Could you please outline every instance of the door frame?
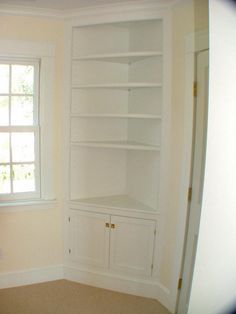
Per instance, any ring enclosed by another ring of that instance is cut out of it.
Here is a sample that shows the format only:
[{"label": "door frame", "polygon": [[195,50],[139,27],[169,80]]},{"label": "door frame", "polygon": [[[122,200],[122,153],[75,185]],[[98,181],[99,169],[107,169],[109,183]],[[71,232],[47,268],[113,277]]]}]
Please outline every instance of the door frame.
[{"label": "door frame", "polygon": [[185,43],[185,90],[184,113],[184,127],[183,142],[184,142],[182,154],[181,177],[179,187],[180,185],[179,191],[178,218],[176,239],[174,273],[171,290],[173,294],[171,299],[176,301],[173,307],[177,311],[179,295],[178,285],[183,271],[186,235],[188,213],[189,211],[188,191],[191,182],[192,156],[193,143],[194,109],[194,103],[193,86],[195,79],[195,55],[196,53],[209,48],[209,34],[206,30],[201,32],[192,33],[187,36]]}]

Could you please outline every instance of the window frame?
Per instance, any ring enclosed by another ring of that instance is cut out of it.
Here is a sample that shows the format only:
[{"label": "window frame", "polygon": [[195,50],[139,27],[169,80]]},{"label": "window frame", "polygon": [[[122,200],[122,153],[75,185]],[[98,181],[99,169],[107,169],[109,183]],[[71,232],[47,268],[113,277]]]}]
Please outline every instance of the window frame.
[{"label": "window frame", "polygon": [[[9,162],[5,163],[0,162],[0,166],[10,166],[10,185],[11,189],[10,193],[0,194],[0,200],[3,201],[22,200],[26,200],[39,199],[41,196],[41,180],[40,175],[41,171],[40,166],[40,124],[39,113],[40,105],[39,101],[40,89],[40,60],[38,59],[14,57],[6,58],[0,57],[0,64],[5,64],[9,65],[10,69],[9,76],[9,93],[0,93],[0,96],[5,96],[9,97],[9,106],[8,110],[9,116],[9,125],[0,126],[0,133],[20,133],[27,132],[34,133],[34,161],[30,162],[18,161],[20,162],[13,162],[12,157],[11,136],[9,142],[9,150],[10,158]],[[28,65],[34,67],[34,88],[32,96],[33,98],[33,125],[11,125],[11,107],[12,103],[11,98],[15,96],[24,96],[30,94],[13,93],[11,89],[12,77],[12,65]],[[13,166],[18,164],[33,164],[35,167],[34,173],[35,177],[35,191],[23,192],[13,192]]]},{"label": "window frame", "polygon": [[40,109],[38,113],[40,124],[40,151],[39,155],[40,163],[40,188],[41,192],[38,198],[17,199],[9,200],[0,200],[0,212],[4,211],[34,209],[44,208],[48,208],[50,204],[55,204],[56,200],[55,187],[55,178],[56,170],[55,159],[56,155],[55,146],[55,134],[54,119],[55,115],[54,111],[55,83],[55,43],[51,42],[39,41],[16,40],[0,39],[0,59],[14,59],[39,60],[40,64],[39,91]]}]

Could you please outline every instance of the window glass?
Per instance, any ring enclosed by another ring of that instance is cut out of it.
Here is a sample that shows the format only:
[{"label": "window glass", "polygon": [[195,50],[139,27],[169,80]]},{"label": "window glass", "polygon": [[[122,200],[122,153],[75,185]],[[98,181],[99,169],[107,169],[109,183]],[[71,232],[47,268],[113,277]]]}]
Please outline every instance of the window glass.
[{"label": "window glass", "polygon": [[9,133],[0,133],[0,163],[9,163],[10,161],[10,154],[9,137]]},{"label": "window glass", "polygon": [[9,93],[9,65],[4,64],[0,64],[0,91],[1,95],[3,93]]},{"label": "window glass", "polygon": [[34,133],[27,133],[21,132],[23,133],[12,133],[11,139],[12,149],[12,161],[15,162],[30,162],[34,161]]},{"label": "window glass", "polygon": [[11,125],[33,125],[33,97],[31,96],[12,96],[11,101]]},{"label": "window glass", "polygon": [[36,95],[39,95],[38,86],[39,88],[37,73],[39,73],[39,62],[18,62],[9,60],[9,62],[0,60],[0,196],[9,199],[29,197],[35,195],[40,195],[39,190],[39,184],[40,180],[39,175],[40,171],[39,166],[39,156],[35,155],[39,152],[39,145],[40,131],[37,119],[38,115],[38,100]]},{"label": "window glass", "polygon": [[25,65],[12,65],[12,81],[11,79],[12,93],[15,94],[33,94],[34,78],[34,70],[33,66]]},{"label": "window glass", "polygon": [[8,165],[0,165],[0,194],[6,194],[11,192],[10,177],[10,166]]},{"label": "window glass", "polygon": [[16,165],[13,165],[13,191],[14,193],[35,191],[35,176],[34,172],[35,168],[34,164],[20,164]]},{"label": "window glass", "polygon": [[[4,126],[9,125],[9,97],[7,96],[0,96],[0,126]],[[1,77],[0,79],[0,87],[1,85]]]}]

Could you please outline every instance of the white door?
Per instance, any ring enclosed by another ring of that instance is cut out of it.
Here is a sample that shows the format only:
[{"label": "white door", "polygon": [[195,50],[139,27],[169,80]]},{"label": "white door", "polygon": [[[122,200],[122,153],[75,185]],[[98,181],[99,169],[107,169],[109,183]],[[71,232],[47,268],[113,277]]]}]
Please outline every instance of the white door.
[{"label": "white door", "polygon": [[71,211],[69,225],[70,234],[69,245],[69,259],[85,266],[94,266],[98,267],[107,268],[109,260],[109,238],[110,228],[109,230],[110,217],[109,215],[93,213],[77,210]]},{"label": "white door", "polygon": [[192,174],[192,197],[189,209],[189,218],[187,236],[182,279],[182,286],[180,294],[178,309],[178,314],[185,314],[188,310],[188,305],[193,273],[198,236],[202,201],[202,194],[204,178],[205,157],[206,143],[207,120],[208,98],[208,84],[209,62],[209,55],[208,51],[204,51],[197,54],[197,94],[195,116],[195,131],[193,143]]},{"label": "white door", "polygon": [[110,269],[119,273],[127,273],[135,275],[139,275],[150,276],[152,272],[153,253],[155,232],[156,225],[154,221],[150,220],[113,216],[111,218],[110,252]]}]

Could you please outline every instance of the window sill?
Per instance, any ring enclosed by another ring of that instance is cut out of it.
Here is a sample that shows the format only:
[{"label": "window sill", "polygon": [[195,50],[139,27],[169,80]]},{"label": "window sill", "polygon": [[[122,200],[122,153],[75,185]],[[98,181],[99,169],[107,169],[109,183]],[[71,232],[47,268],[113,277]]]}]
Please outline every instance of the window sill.
[{"label": "window sill", "polygon": [[56,199],[48,200],[40,199],[38,200],[27,200],[7,201],[0,201],[0,212],[16,211],[35,210],[44,210],[53,209],[58,206],[58,202]]}]

